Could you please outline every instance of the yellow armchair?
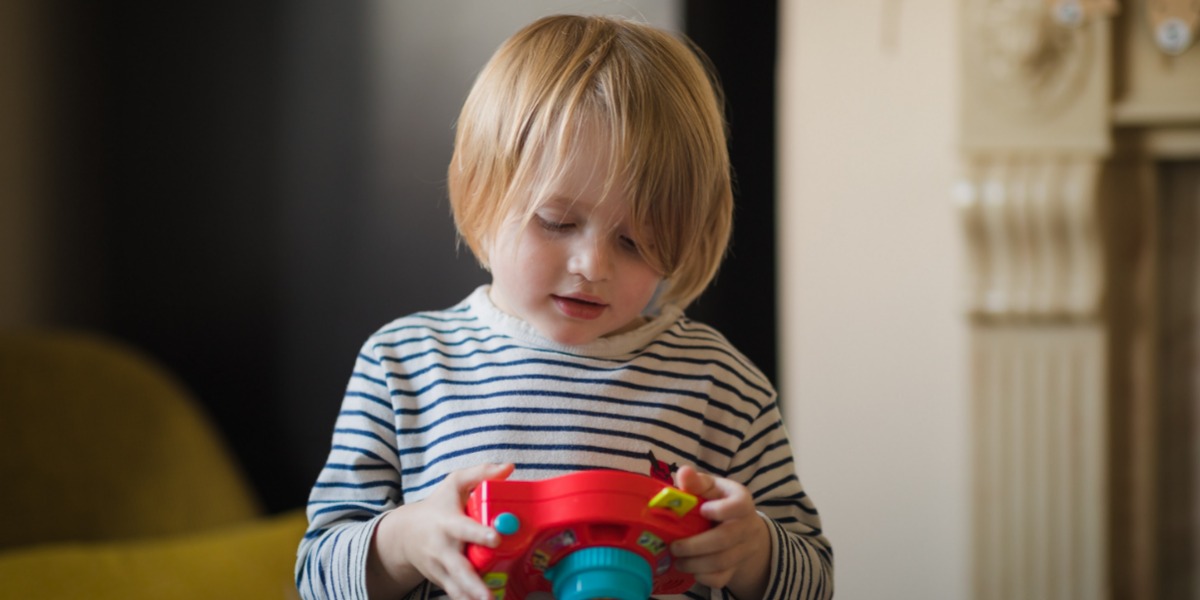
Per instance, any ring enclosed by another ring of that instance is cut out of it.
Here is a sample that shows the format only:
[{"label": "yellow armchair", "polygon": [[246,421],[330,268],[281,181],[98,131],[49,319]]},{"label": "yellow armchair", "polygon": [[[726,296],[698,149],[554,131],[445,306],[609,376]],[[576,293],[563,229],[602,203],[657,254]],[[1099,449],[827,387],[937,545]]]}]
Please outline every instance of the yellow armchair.
[{"label": "yellow armchair", "polygon": [[0,488],[0,513],[7,517],[0,539],[0,598],[295,598],[292,572],[296,548],[306,524],[300,509],[267,518],[218,434],[183,387],[150,358],[112,340],[94,335],[0,332]]}]

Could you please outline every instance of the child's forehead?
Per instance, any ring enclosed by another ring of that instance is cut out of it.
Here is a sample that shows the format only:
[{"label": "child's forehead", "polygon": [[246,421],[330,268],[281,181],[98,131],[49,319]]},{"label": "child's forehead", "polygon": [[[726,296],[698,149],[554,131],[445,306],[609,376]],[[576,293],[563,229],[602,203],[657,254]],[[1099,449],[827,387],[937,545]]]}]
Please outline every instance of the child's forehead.
[{"label": "child's forehead", "polygon": [[616,200],[623,201],[629,182],[628,173],[613,167],[620,160],[603,144],[596,144],[585,138],[580,140],[565,152],[548,153],[542,158],[529,187],[530,195],[536,203],[573,204],[582,200],[590,204]]},{"label": "child's forehead", "polygon": [[540,211],[550,211],[557,214],[576,216],[600,216],[608,220],[619,221],[627,221],[631,219],[633,213],[631,204],[623,194],[615,194],[601,195],[553,193],[539,198],[532,198],[524,212],[531,214]]},{"label": "child's forehead", "polygon": [[546,209],[567,213],[590,214],[602,207],[606,216],[622,222],[629,222],[637,201],[630,192],[636,188],[633,171],[620,165],[626,164],[622,151],[614,142],[616,138],[604,119],[585,117],[574,122],[557,136],[551,136],[525,158],[531,166],[515,187],[519,192],[514,216],[531,217],[536,211]]}]

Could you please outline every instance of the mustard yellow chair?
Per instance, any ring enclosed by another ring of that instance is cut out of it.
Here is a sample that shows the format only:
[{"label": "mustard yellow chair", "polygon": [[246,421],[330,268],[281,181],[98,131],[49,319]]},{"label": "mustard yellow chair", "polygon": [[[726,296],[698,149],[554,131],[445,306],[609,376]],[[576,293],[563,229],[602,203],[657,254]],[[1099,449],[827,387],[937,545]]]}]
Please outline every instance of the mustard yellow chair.
[{"label": "mustard yellow chair", "polygon": [[212,425],[185,389],[149,357],[111,339],[75,333],[0,332],[0,513],[6,522],[0,529],[0,598],[43,599],[78,598],[248,599],[296,598],[292,573],[296,548],[306,524],[301,510],[267,517]]}]

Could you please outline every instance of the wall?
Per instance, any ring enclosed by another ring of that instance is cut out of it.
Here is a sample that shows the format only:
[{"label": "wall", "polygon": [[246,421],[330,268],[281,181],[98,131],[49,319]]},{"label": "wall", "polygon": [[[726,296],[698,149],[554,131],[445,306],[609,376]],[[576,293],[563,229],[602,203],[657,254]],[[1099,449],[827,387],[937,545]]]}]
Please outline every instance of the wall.
[{"label": "wall", "polygon": [[835,548],[838,598],[955,599],[969,597],[969,478],[966,334],[960,295],[963,257],[956,214],[949,193],[956,174],[956,2],[933,0],[919,3],[883,0],[879,2],[784,2],[781,6],[780,266],[782,347],[780,388],[804,483],[819,508]]},{"label": "wall", "polygon": [[41,15],[35,3],[27,0],[13,0],[0,4],[0,102],[0,327],[38,323],[43,318],[38,306],[44,284],[39,275],[40,232],[44,217],[33,199],[39,194],[36,172],[42,141],[37,124],[42,115],[38,109],[44,87],[39,71],[37,36]]}]

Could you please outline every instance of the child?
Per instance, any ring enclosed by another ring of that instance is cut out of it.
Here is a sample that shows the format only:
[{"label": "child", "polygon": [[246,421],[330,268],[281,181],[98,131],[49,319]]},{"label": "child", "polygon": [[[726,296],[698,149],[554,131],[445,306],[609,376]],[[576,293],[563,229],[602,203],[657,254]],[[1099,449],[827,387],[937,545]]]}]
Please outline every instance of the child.
[{"label": "child", "polygon": [[497,545],[497,533],[465,516],[464,500],[474,486],[487,479],[542,479],[586,469],[618,469],[654,475],[707,500],[701,510],[715,528],[671,545],[678,568],[697,577],[688,598],[822,598],[832,596],[832,553],[814,509],[800,485],[771,384],[717,332],[681,312],[712,280],[727,245],[733,216],[730,174],[719,91],[697,52],[668,33],[641,24],[604,17],[556,16],[538,20],[507,40],[481,72],[460,115],[449,176],[450,199],[459,234],[493,278],[452,309],[406,316],[377,331],[361,349],[335,429],[331,454],[309,497],[309,530],[299,547],[296,584],[307,598],[493,598],[462,553],[465,544]]}]

